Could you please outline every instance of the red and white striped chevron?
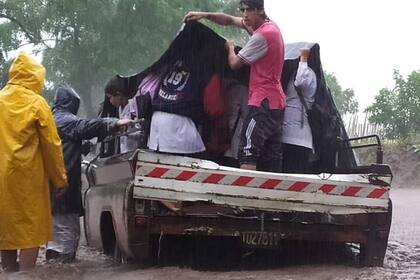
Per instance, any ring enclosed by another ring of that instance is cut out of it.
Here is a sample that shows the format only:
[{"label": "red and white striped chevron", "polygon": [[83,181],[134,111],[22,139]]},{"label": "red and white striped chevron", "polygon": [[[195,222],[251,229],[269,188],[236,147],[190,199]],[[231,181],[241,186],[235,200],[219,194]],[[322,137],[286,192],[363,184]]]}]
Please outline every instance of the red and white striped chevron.
[{"label": "red and white striped chevron", "polygon": [[267,189],[303,193],[315,193],[347,197],[355,197],[374,199],[388,199],[388,187],[375,186],[368,183],[356,183],[343,181],[336,181],[307,176],[303,176],[297,180],[298,176],[293,176],[285,174],[277,174],[269,173],[268,175],[260,172],[252,172],[225,170],[218,170],[196,169],[154,164],[140,163],[137,165],[136,176],[140,176],[152,178],[165,179],[206,184],[225,185],[236,187],[243,187]]}]

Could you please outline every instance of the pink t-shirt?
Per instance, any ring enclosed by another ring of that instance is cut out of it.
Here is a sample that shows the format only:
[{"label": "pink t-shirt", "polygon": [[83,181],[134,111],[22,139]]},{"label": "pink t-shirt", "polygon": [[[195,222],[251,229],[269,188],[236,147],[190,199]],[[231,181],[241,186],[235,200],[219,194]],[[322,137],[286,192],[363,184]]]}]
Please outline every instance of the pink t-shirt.
[{"label": "pink t-shirt", "polygon": [[284,62],[284,44],[281,32],[277,25],[271,21],[267,21],[256,29],[248,42],[238,55],[243,61],[251,66],[250,80],[249,85],[249,96],[248,105],[260,107],[262,101],[267,97],[270,109],[284,109],[286,105],[286,98],[280,82],[281,75]]}]

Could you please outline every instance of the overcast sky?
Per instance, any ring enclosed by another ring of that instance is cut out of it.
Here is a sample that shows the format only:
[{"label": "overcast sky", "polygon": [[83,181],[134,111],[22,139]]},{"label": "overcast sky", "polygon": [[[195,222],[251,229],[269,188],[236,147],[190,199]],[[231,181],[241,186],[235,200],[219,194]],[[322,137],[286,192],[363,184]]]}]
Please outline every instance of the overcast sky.
[{"label": "overcast sky", "polygon": [[402,75],[406,76],[415,70],[420,70],[420,0],[303,0],[295,1],[273,0],[265,0],[265,6],[268,16],[279,25],[285,42],[310,41],[319,43],[321,48],[321,58],[324,70],[330,73],[334,73],[342,87],[354,89],[356,97],[362,110],[374,101],[374,96],[384,87],[393,88],[393,69],[398,69]]}]

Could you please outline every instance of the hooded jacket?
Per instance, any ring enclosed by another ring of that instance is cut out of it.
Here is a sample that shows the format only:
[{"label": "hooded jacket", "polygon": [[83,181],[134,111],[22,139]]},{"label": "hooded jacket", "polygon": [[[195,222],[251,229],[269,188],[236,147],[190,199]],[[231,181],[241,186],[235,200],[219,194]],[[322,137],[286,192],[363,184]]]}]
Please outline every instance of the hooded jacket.
[{"label": "hooded jacket", "polygon": [[82,214],[81,191],[81,160],[82,140],[87,140],[96,137],[104,137],[116,130],[116,126],[118,119],[114,118],[106,118],[86,119],[80,118],[76,115],[78,111],[80,103],[80,96],[71,88],[59,87],[56,93],[53,109],[53,113],[62,143],[65,164],[68,178],[68,188],[64,195],[58,198],[53,196],[53,214],[66,214],[70,213],[75,214]]},{"label": "hooded jacket", "polygon": [[25,53],[20,53],[10,67],[8,84],[0,91],[0,206],[0,250],[11,250],[38,247],[52,239],[52,228],[49,183],[50,180],[54,186],[60,188],[67,185],[61,145],[50,107],[40,93],[44,86],[45,74],[45,68]]}]

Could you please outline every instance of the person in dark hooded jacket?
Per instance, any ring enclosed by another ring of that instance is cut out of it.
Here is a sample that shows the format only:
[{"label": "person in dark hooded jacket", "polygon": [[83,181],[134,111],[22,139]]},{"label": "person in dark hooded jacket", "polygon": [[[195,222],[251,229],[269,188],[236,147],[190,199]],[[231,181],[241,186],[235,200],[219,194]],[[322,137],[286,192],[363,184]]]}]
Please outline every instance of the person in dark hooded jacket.
[{"label": "person in dark hooded jacket", "polygon": [[53,218],[53,226],[54,232],[53,241],[48,243],[46,255],[47,259],[58,259],[62,261],[70,261],[74,260],[80,236],[80,231],[79,218],[82,214],[81,189],[81,166],[82,140],[87,140],[96,137],[104,137],[133,122],[133,120],[112,118],[104,118],[86,119],[80,118],[76,115],[78,111],[80,103],[80,97],[72,88],[66,87],[59,87],[56,93],[53,109],[53,114],[62,143],[64,158],[68,179],[68,189],[62,196],[58,197],[53,196],[52,206]]}]

